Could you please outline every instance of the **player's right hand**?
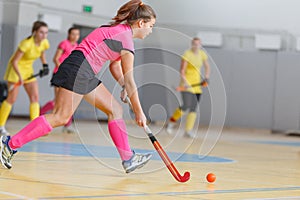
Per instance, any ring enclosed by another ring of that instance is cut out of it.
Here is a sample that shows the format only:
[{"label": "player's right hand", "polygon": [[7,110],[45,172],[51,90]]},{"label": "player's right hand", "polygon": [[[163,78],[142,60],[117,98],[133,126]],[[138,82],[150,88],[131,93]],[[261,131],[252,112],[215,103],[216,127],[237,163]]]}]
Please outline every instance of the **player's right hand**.
[{"label": "player's right hand", "polygon": [[18,81],[17,85],[23,85],[24,82],[22,77],[20,75],[19,77],[19,83]]}]

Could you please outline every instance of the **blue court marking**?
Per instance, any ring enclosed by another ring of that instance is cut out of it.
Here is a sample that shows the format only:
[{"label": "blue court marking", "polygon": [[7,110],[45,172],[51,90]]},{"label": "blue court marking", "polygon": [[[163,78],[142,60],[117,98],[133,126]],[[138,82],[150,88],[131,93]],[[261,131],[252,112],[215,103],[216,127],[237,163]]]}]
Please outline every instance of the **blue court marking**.
[{"label": "blue court marking", "polygon": [[[61,155],[88,157],[107,158],[119,158],[119,155],[115,147],[106,146],[86,145],[70,143],[45,142],[31,142],[26,145],[19,150],[22,152],[33,152],[50,154]],[[220,157],[210,156],[200,156],[196,154],[181,153],[173,152],[167,152],[167,153],[171,160],[175,160],[181,162],[188,162],[223,163],[230,163],[235,161],[230,159]],[[156,151],[154,151],[143,149],[133,149],[137,152],[142,153],[149,153],[149,152],[153,153],[152,160],[161,160],[161,159]]]},{"label": "blue court marking", "polygon": [[207,190],[190,191],[182,192],[169,192],[149,193],[142,193],[122,194],[113,194],[103,195],[83,196],[75,196],[47,197],[41,199],[70,199],[91,198],[99,198],[120,197],[127,197],[148,196],[179,196],[190,195],[211,194],[217,194],[238,193],[242,193],[263,192],[267,192],[288,191],[295,191],[300,190],[300,186],[294,186],[292,187],[272,188],[253,188],[239,189],[219,190],[213,190],[215,191]]},{"label": "blue court marking", "polygon": [[286,142],[280,141],[250,141],[252,142],[262,144],[269,144],[274,145],[289,146],[294,146],[298,147],[300,146],[300,142],[292,142],[284,141]]}]

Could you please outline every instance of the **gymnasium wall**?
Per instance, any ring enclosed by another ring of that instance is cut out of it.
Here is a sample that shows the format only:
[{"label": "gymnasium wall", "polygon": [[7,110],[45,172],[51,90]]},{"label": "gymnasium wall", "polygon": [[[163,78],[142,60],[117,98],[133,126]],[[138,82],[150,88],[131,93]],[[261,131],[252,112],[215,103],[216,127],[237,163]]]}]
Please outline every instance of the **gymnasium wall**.
[{"label": "gymnasium wall", "polygon": [[[218,70],[220,71],[224,84],[226,92],[227,108],[225,126],[232,127],[238,127],[257,128],[279,130],[299,130],[300,100],[299,88],[300,82],[298,76],[300,72],[299,66],[300,60],[300,54],[291,52],[274,52],[270,51],[256,52],[250,52],[227,50],[222,50],[211,48],[205,48],[216,64],[211,63],[213,68],[210,82],[210,86],[221,93],[222,88],[214,86],[219,83],[215,76]],[[155,84],[146,87],[142,90],[141,97],[143,105],[146,111],[153,105],[155,112],[150,113],[151,118],[161,120],[166,116],[165,111],[169,117],[181,101],[179,94],[178,96],[173,88],[178,82],[180,76],[167,77],[170,70],[166,65],[178,71],[180,60],[177,56],[164,55],[166,52],[154,49],[147,49],[142,52],[146,58],[143,65],[147,67],[140,78],[144,84],[146,78],[150,79]],[[211,101],[210,91],[205,88],[200,106],[200,123],[206,125],[210,123],[212,108]],[[151,72],[150,67],[156,70]],[[159,61],[164,61],[158,66]],[[155,107],[158,104],[163,107]],[[152,61],[158,61],[153,64]]]},{"label": "gymnasium wall", "polygon": [[276,74],[275,93],[273,116],[273,122],[272,129],[281,131],[284,130],[299,130],[300,114],[300,94],[299,89],[300,81],[299,77],[300,69],[299,70],[300,62],[300,57],[299,53],[283,52],[278,53]]},{"label": "gymnasium wall", "polygon": [[60,12],[60,13],[64,12],[73,13],[81,13],[81,16],[85,15],[87,16],[91,16],[91,14],[87,13],[87,14],[82,13],[82,9],[83,9],[83,5],[89,5],[93,6],[92,11],[93,15],[97,16],[99,18],[111,18],[116,12],[119,7],[124,4],[128,0],[115,0],[111,1],[103,0],[50,0],[52,1],[46,0],[22,0],[20,1],[29,4],[27,3],[32,3],[37,4],[48,10],[55,10]]},{"label": "gymnasium wall", "polygon": [[[2,26],[0,26],[0,49],[1,51],[2,41]],[[2,2],[0,2],[0,13],[2,13],[3,11]],[[0,14],[0,22],[2,22],[2,15]],[[1,60],[1,52],[0,54],[0,62]],[[1,63],[0,65],[1,66]],[[0,68],[1,70],[1,67]]]},{"label": "gymnasium wall", "polygon": [[279,30],[285,30],[293,34],[300,35],[300,27],[297,26],[300,15],[298,11],[300,4],[299,0],[242,0],[244,1],[236,0],[228,0],[224,1],[216,0],[194,0],[184,1],[164,0],[163,4],[158,0],[151,0],[151,3],[159,14],[160,20],[163,23],[185,24],[190,25],[198,25],[210,27],[244,29]]},{"label": "gymnasium wall", "polygon": [[[273,129],[299,129],[299,104],[300,96],[297,88],[299,84],[297,76],[300,72],[299,65],[299,53],[285,49],[281,51],[259,51],[254,48],[253,34],[241,29],[236,32],[240,34],[232,35],[234,29],[228,30],[229,25],[240,27],[239,22],[234,21],[230,23],[221,22],[225,28],[223,30],[228,35],[222,48],[205,48],[216,64],[211,63],[213,69],[211,87],[218,93],[222,93],[222,88],[217,85],[215,78],[219,70],[222,76],[227,96],[227,109],[225,125],[256,128]],[[205,1],[199,1],[190,0],[196,5],[202,5],[204,12],[194,13],[199,19],[199,25],[190,25],[194,21],[189,19],[189,14],[182,16],[189,23],[181,24],[181,19],[177,19],[179,11],[169,12],[163,12],[165,4],[161,5],[157,0],[151,1],[157,11],[161,22],[154,31],[152,35],[144,41],[136,41],[136,48],[135,75],[137,84],[141,86],[140,91],[143,107],[153,120],[165,120],[180,103],[180,95],[171,89],[178,84],[179,77],[177,73],[180,65],[180,56],[185,49],[189,48],[190,38],[197,34],[200,29],[205,29],[200,23],[206,26],[213,26],[223,27],[218,22],[217,17],[230,17],[245,20],[246,16],[236,17],[236,14],[246,10],[247,6],[262,7],[268,0],[252,3],[245,1],[243,7],[238,1],[232,0],[227,1],[227,5],[235,3],[241,7],[238,12],[232,7],[227,8],[233,13],[220,12],[221,6],[215,10],[210,6],[218,4],[216,0],[212,0],[210,5]],[[103,16],[78,13],[79,7],[66,7],[66,0],[56,4],[51,1],[21,1],[13,0],[9,1],[0,1],[0,12],[3,7],[3,12],[0,16],[1,23],[0,54],[1,63],[0,76],[3,76],[8,59],[22,39],[29,35],[32,23],[42,13],[62,16],[62,26],[60,31],[49,31],[49,38],[51,47],[46,54],[51,69],[53,69],[52,59],[58,43],[66,37],[66,30],[73,24],[96,27],[109,21],[109,14],[125,1],[117,1],[111,4],[105,9],[98,7],[96,9],[103,9]],[[205,88],[201,103],[200,114],[200,123],[208,125],[211,115],[211,100],[208,92]],[[105,119],[105,115],[83,102],[76,114],[76,118],[96,118]],[[29,101],[23,89],[13,109],[12,115],[27,115]],[[39,80],[40,88],[40,103],[43,104],[54,96],[49,84],[50,76]],[[112,91],[114,96],[118,99],[120,88],[115,84],[107,68],[99,76],[106,75],[102,78],[105,85]],[[260,28],[262,24],[266,24],[266,29],[272,30],[276,25],[248,17],[249,23],[244,24],[243,28]],[[278,27],[288,29],[296,34],[298,30],[287,25],[279,27],[281,20],[277,21]],[[215,18],[203,20],[204,14],[211,15],[216,14]],[[127,105],[123,105],[126,118],[130,118]],[[290,3],[288,7],[297,5],[297,1],[286,0]],[[272,11],[266,11],[272,16],[278,9],[272,7]],[[37,71],[40,67],[40,60],[33,65]],[[191,8],[180,1],[184,9]],[[273,1],[273,5],[278,5],[279,1]],[[179,25],[167,24],[172,21]],[[60,5],[59,9],[53,9],[56,5]],[[85,2],[79,1],[78,6]],[[261,24],[253,25],[254,21]],[[96,2],[89,0],[92,5]],[[224,4],[220,0],[218,5]],[[221,13],[217,16],[217,10]],[[279,15],[283,18],[288,16]]]},{"label": "gymnasium wall", "polygon": [[[298,0],[228,0],[224,1],[216,0],[190,0],[186,1],[176,0],[164,0],[163,3],[159,0],[147,0],[144,2],[151,4],[158,14],[158,19],[160,23],[175,24],[200,25],[203,27],[213,27],[237,29],[247,29],[268,30],[272,31],[277,30],[283,30],[291,33],[295,35],[300,35],[300,27],[297,26],[300,15],[298,10],[300,3]],[[82,5],[93,5],[93,14],[99,17],[106,18],[110,18],[115,14],[117,9],[128,0],[115,0],[111,1],[103,0],[46,0],[0,0],[3,1],[20,2],[23,4],[34,4],[39,5],[49,10],[56,10],[61,12],[59,13],[67,12],[80,13],[82,10]],[[27,24],[28,22],[26,18],[21,19],[21,24]]]}]

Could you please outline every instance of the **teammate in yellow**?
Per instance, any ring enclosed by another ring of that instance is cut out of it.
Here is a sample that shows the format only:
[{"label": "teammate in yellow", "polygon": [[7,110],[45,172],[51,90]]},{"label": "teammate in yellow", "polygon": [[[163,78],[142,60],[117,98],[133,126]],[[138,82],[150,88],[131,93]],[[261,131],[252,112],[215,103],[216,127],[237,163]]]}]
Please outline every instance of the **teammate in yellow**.
[{"label": "teammate in yellow", "polygon": [[[210,74],[210,66],[208,62],[208,57],[206,53],[201,49],[201,40],[197,37],[193,39],[191,45],[192,45],[191,49],[185,51],[182,57],[180,72],[181,77],[180,86],[185,86],[186,90],[182,92],[181,91],[183,103],[180,107],[176,109],[169,121],[167,125],[167,131],[170,135],[173,131],[174,127],[176,124],[177,120],[181,118],[184,113],[189,112],[186,119],[185,134],[186,136],[194,138],[196,135],[192,132],[195,122],[197,116],[196,111],[197,105],[200,99],[202,93],[202,89],[200,83],[204,80],[201,80],[201,67],[204,66],[205,74],[204,79],[208,82]],[[200,84],[197,86],[191,86],[195,84]]]},{"label": "teammate in yellow", "polygon": [[4,78],[8,83],[8,88],[11,88],[11,86],[16,85],[8,93],[7,99],[3,102],[0,108],[0,135],[9,135],[5,128],[6,122],[11,110],[12,106],[16,100],[17,96],[19,92],[19,86],[23,85],[27,94],[28,94],[30,101],[30,119],[32,120],[39,116],[39,103],[38,84],[35,78],[27,80],[34,73],[33,66],[33,62],[38,58],[40,58],[44,68],[40,72],[40,76],[48,75],[49,71],[45,56],[45,50],[49,48],[49,43],[47,39],[48,31],[48,27],[46,23],[41,21],[35,21],[32,28],[32,35],[25,39],[20,42],[17,49],[9,60],[7,68],[5,73]]}]

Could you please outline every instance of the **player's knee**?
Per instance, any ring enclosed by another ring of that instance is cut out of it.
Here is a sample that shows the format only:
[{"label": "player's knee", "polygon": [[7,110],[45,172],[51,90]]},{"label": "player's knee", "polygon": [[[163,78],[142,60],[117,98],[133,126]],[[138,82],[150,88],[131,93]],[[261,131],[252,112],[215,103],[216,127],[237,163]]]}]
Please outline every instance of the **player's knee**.
[{"label": "player's knee", "polygon": [[8,95],[8,96],[6,100],[9,104],[14,104],[17,98],[17,96],[15,95]]},{"label": "player's knee", "polygon": [[33,94],[35,95],[30,95],[30,102],[38,102],[39,101],[39,97],[38,94]]},{"label": "player's knee", "polygon": [[180,107],[181,111],[186,112],[188,109],[189,108],[185,105],[184,105]]},{"label": "player's knee", "polygon": [[194,107],[190,109],[190,112],[196,112],[196,106],[194,109]]},{"label": "player's knee", "polygon": [[115,118],[122,118],[123,113],[123,109],[121,105],[119,104],[115,104],[112,109],[111,113],[114,119]]},{"label": "player's knee", "polygon": [[196,102],[190,106],[190,112],[195,112],[197,108],[197,102]]},{"label": "player's knee", "polygon": [[192,105],[190,108],[190,112],[195,112],[197,107],[197,105]]},{"label": "player's knee", "polygon": [[56,126],[61,126],[66,124],[69,120],[72,115],[73,114],[63,113],[55,113],[54,115],[54,119]]}]

